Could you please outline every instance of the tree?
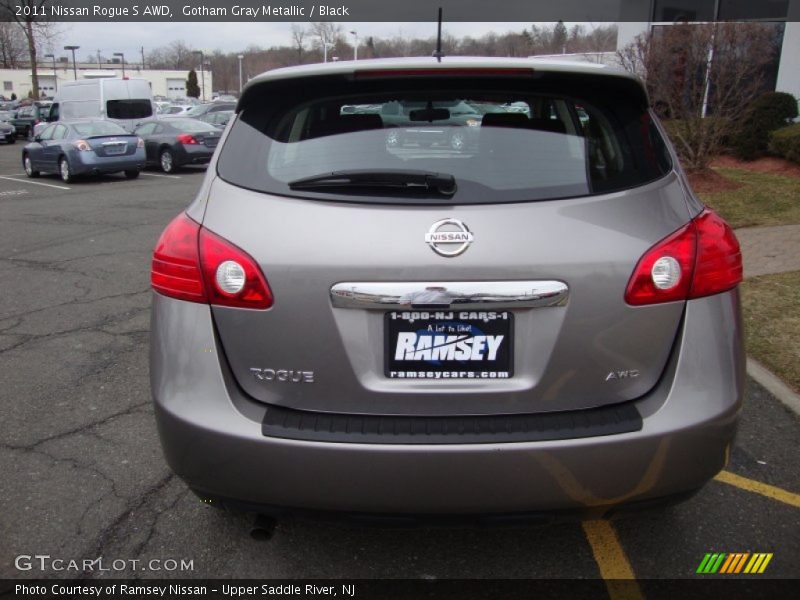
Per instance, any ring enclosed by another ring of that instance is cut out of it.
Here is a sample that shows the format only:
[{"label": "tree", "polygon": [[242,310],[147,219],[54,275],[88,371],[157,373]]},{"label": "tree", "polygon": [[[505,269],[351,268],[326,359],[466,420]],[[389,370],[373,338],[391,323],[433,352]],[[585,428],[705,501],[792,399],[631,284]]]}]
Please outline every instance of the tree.
[{"label": "tree", "polygon": [[186,92],[188,97],[199,98],[200,94],[200,89],[198,83],[197,72],[193,69],[191,69],[188,74],[188,77],[186,83]]},{"label": "tree", "polygon": [[[37,58],[37,46],[50,40],[56,33],[54,23],[48,20],[44,15],[49,12],[48,6],[53,0],[0,0],[0,21],[7,21],[16,24],[21,31],[27,45],[27,52],[31,68],[32,99],[39,99],[39,84]],[[17,7],[24,9],[17,12]]]},{"label": "tree", "polygon": [[309,33],[314,39],[313,46],[323,54],[325,53],[324,49],[327,44],[330,47],[334,47],[340,42],[342,42],[342,26],[332,22],[312,22],[309,28]]},{"label": "tree", "polygon": [[296,24],[292,24],[291,29],[293,44],[297,53],[297,64],[302,64],[303,54],[305,50],[304,39],[306,35],[306,30],[300,27]]},{"label": "tree", "polygon": [[556,25],[555,25],[552,36],[551,51],[553,53],[565,53],[568,36],[567,28],[560,19]]},{"label": "tree", "polygon": [[2,68],[17,68],[25,58],[27,51],[27,45],[24,35],[18,26],[14,23],[4,21],[0,23],[0,61],[2,64]]},{"label": "tree", "polygon": [[630,44],[617,53],[621,65],[644,80],[654,108],[664,121],[684,165],[691,170],[704,170],[723,147],[726,140],[735,135],[745,117],[749,106],[764,90],[764,68],[773,61],[777,48],[775,29],[768,24],[754,23],[711,23],[707,24],[678,24],[660,27],[648,34],[639,36]]}]

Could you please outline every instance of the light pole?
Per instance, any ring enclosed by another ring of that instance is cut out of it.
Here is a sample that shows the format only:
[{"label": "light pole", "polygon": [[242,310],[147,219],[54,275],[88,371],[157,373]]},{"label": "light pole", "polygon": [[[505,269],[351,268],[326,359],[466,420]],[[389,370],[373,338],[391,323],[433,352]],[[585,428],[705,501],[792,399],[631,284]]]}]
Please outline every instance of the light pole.
[{"label": "light pole", "polygon": [[242,66],[242,61],[244,57],[244,56],[240,54],[236,57],[238,58],[239,76],[239,93],[241,97],[241,94],[243,85]]},{"label": "light pole", "polygon": [[353,30],[349,32],[354,36],[354,61],[358,61],[358,35],[357,31]]},{"label": "light pole", "polygon": [[114,54],[113,52],[113,56],[117,56],[121,58],[122,64],[122,77],[124,80],[125,76],[125,64],[124,53],[119,52],[115,52]]},{"label": "light pole", "polygon": [[324,62],[328,61],[327,55],[328,57],[328,48],[334,46],[334,44],[330,42],[323,42],[324,56]]},{"label": "light pole", "polygon": [[202,96],[203,101],[205,101],[205,96],[204,73],[204,55],[202,50],[195,50],[192,54],[198,55],[199,53],[200,59],[201,80]]},{"label": "light pole", "polygon": [[55,92],[59,91],[58,90],[58,86],[57,81],[58,78],[56,66],[56,59],[54,54],[44,54],[45,58],[52,58],[53,64],[54,80],[55,88]]},{"label": "light pole", "polygon": [[64,46],[64,50],[68,50],[72,52],[73,64],[73,71],[74,79],[77,80],[77,74],[75,58],[75,51],[80,48],[80,46],[74,45],[67,45],[69,46]]}]

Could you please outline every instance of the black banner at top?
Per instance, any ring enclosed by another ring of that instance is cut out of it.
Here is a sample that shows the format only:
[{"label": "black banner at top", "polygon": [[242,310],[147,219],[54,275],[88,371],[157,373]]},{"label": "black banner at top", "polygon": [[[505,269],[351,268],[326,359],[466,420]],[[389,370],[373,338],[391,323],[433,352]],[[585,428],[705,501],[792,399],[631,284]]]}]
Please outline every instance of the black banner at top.
[{"label": "black banner at top", "polygon": [[760,19],[779,20],[800,20],[800,0],[633,0],[452,0],[407,0],[395,1],[373,0],[144,0],[1,0],[0,5],[0,20],[8,21],[29,18],[67,22],[177,22],[181,21],[286,22],[320,21],[359,22],[435,22],[438,6],[443,8],[445,21],[458,22],[611,22],[742,20]]}]

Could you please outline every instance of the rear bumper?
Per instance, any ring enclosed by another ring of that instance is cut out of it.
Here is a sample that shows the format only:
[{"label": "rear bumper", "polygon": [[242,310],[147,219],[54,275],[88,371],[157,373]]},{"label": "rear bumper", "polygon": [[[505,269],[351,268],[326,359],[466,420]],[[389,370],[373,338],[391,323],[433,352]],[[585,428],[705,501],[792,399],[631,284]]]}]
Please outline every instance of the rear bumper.
[{"label": "rear bumper", "polygon": [[75,151],[70,153],[70,165],[74,175],[93,173],[110,173],[128,170],[139,170],[145,167],[145,156],[144,149],[140,148],[132,155],[104,157],[99,157],[93,152],[83,152]]},{"label": "rear bumper", "polygon": [[744,359],[741,342],[737,291],[688,302],[682,331],[669,365],[657,387],[635,404],[644,424],[639,431],[597,437],[513,443],[415,445],[317,442],[265,437],[262,433],[263,406],[243,399],[220,363],[209,308],[154,295],[151,352],[151,380],[159,431],[166,458],[172,469],[198,492],[243,506],[285,507],[303,510],[360,513],[446,515],[524,513],[559,510],[587,510],[653,500],[698,489],[725,465],[735,433],[743,393]]},{"label": "rear bumper", "polygon": [[192,145],[187,145],[179,144],[175,146],[174,158],[177,165],[191,164],[204,164],[209,162],[213,155],[215,148],[210,148],[202,144]]}]

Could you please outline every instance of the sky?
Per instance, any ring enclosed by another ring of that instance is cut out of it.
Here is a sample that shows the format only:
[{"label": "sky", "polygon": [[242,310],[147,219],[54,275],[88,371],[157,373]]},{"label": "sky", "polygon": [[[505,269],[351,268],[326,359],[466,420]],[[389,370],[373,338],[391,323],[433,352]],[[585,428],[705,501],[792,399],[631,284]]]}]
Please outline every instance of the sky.
[{"label": "sky", "polygon": [[[58,55],[67,55],[62,49],[64,45],[77,45],[81,47],[75,54],[79,61],[95,55],[99,49],[103,56],[109,57],[115,52],[124,52],[127,62],[135,62],[140,59],[140,48],[144,45],[145,53],[157,47],[164,46],[175,40],[181,40],[196,49],[210,52],[218,48],[225,52],[238,52],[253,44],[263,47],[291,45],[290,23],[263,22],[259,23],[233,22],[194,23],[178,22],[148,23],[127,23],[89,22],[83,23],[63,23],[59,25],[60,33],[52,49]],[[436,35],[436,23],[419,23],[376,22],[362,23],[348,22],[342,24],[343,32],[356,30],[361,41],[370,36],[381,37],[432,37]],[[499,34],[529,27],[529,23],[454,23],[445,23],[444,32],[459,37],[468,36],[479,37],[491,31]],[[305,28],[309,23],[301,23]]]}]

